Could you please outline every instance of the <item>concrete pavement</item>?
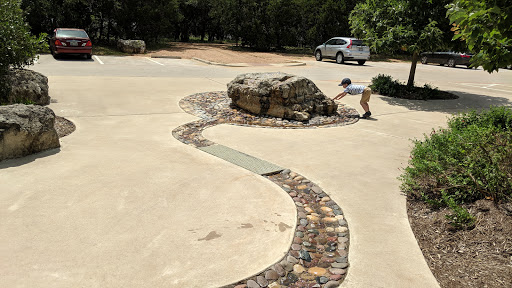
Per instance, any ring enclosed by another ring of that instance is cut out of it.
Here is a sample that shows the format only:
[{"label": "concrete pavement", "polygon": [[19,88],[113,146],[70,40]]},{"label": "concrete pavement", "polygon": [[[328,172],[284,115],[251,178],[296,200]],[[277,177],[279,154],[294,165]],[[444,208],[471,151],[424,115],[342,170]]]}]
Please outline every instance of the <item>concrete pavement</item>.
[{"label": "concrete pavement", "polygon": [[[58,115],[71,119],[77,126],[77,131],[61,140],[61,150],[0,163],[0,248],[1,262],[0,287],[216,287],[231,283],[256,273],[278,260],[289,248],[293,234],[291,229],[282,231],[281,227],[295,227],[296,216],[293,201],[277,186],[250,172],[183,144],[172,137],[171,132],[175,127],[198,119],[184,112],[177,106],[180,99],[193,93],[222,90],[238,73],[272,71],[282,71],[310,77],[326,95],[334,96],[339,90],[335,82],[348,74],[354,81],[368,81],[379,72],[401,77],[408,66],[400,63],[375,63],[363,66],[312,62],[304,67],[249,67],[239,68],[202,66],[183,60],[161,60],[164,65],[146,66],[129,57],[137,68],[107,66],[114,59],[106,58],[104,67],[97,63],[54,62],[45,58],[34,68],[49,76],[51,96],[58,101],[49,105]],[[408,224],[404,196],[400,194],[396,178],[407,161],[411,139],[444,124],[449,113],[470,107],[486,107],[490,104],[511,105],[511,80],[502,74],[489,75],[472,70],[458,70],[452,84],[443,73],[454,73],[449,68],[426,65],[417,77],[421,80],[428,74],[439,88],[464,92],[460,100],[448,101],[417,102],[373,96],[370,104],[376,121],[362,121],[346,127],[300,130],[280,130],[220,125],[206,130],[202,135],[213,141],[301,173],[321,186],[344,210],[350,229],[349,273],[342,287],[436,287],[437,283],[427,267]],[[346,96],[342,101],[360,110],[358,97]],[[498,85],[487,87],[473,85],[476,79]]]}]

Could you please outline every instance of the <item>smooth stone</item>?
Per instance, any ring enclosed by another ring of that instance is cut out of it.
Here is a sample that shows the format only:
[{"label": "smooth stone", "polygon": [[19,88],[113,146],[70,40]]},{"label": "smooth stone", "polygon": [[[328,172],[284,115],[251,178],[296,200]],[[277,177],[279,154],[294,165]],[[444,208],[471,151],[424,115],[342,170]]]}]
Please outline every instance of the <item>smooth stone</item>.
[{"label": "smooth stone", "polygon": [[332,275],[328,278],[331,280],[335,280],[334,281],[340,280],[343,276],[339,274],[334,274],[336,275]]},{"label": "smooth stone", "polygon": [[307,241],[305,241],[301,244],[306,247],[310,247],[311,245],[311,243]]},{"label": "smooth stone", "polygon": [[298,276],[292,273],[288,273],[288,275],[284,278],[281,279],[281,284],[287,286],[288,286],[298,281]]},{"label": "smooth stone", "polygon": [[281,276],[281,277],[286,275],[286,272],[283,267],[279,264],[276,264],[275,263],[274,268],[278,275]]},{"label": "smooth stone", "polygon": [[328,282],[329,280],[330,279],[324,276],[320,276],[322,277],[317,277],[316,279],[319,284],[324,284]]},{"label": "smooth stone", "polygon": [[308,216],[303,212],[298,212],[298,218],[300,219],[304,219]]},{"label": "smooth stone", "polygon": [[308,220],[304,219],[300,219],[300,225],[305,226],[308,224]]},{"label": "smooth stone", "polygon": [[311,189],[314,193],[319,194],[323,192],[323,191],[320,187],[315,185],[315,187],[314,185]]},{"label": "smooth stone", "polygon": [[295,233],[296,237],[302,238],[303,236],[304,238],[304,233],[299,231]]},{"label": "smooth stone", "polygon": [[347,259],[348,260],[346,256],[344,257],[338,257],[336,258],[336,262],[341,263],[347,263]]},{"label": "smooth stone", "polygon": [[304,273],[302,274],[301,274],[300,278],[304,280],[309,281],[313,280],[318,276],[313,275],[309,273]]},{"label": "smooth stone", "polygon": [[287,256],[286,260],[288,260],[286,261],[294,265],[298,263],[299,262],[298,259],[292,256]]},{"label": "smooth stone", "polygon": [[306,207],[305,210],[307,213],[312,213],[315,211],[309,207]]},{"label": "smooth stone", "polygon": [[252,280],[248,280],[247,283],[247,288],[261,288],[261,286],[255,281],[251,279]]},{"label": "smooth stone", "polygon": [[307,215],[308,222],[309,221],[315,223],[319,223],[320,219],[318,216],[311,215]]},{"label": "smooth stone", "polygon": [[313,274],[311,275],[321,276],[325,275],[327,272],[327,270],[323,268],[319,267],[311,267],[310,269],[309,267],[308,273]]},{"label": "smooth stone", "polygon": [[305,225],[299,225],[297,228],[298,231],[305,231],[306,229],[305,230]]},{"label": "smooth stone", "polygon": [[300,185],[296,187],[296,189],[303,190],[308,188],[307,185]]},{"label": "smooth stone", "polygon": [[311,262],[312,260],[311,256],[310,256],[309,252],[308,252],[304,250],[300,250],[299,254],[300,259],[302,259],[307,262]]},{"label": "smooth stone", "polygon": [[300,254],[298,250],[290,250],[289,253],[290,255],[296,258],[299,258],[300,256]]},{"label": "smooth stone", "polygon": [[346,270],[344,269],[334,268],[330,268],[329,271],[332,274],[336,274],[341,275],[346,273]]},{"label": "smooth stone", "polygon": [[319,209],[323,212],[322,213],[326,214],[333,211],[331,208],[324,206]]},{"label": "smooth stone", "polygon": [[303,205],[303,203],[298,202],[294,202],[296,206],[302,207]]},{"label": "smooth stone", "polygon": [[302,244],[303,240],[301,238],[297,237],[295,237],[293,241],[293,243],[298,244]]},{"label": "smooth stone", "polygon": [[314,234],[319,235],[319,231],[316,229],[309,229],[308,232]]},{"label": "smooth stone", "polygon": [[299,244],[292,244],[291,247],[291,249],[297,251],[301,249],[303,247]]},{"label": "smooth stone", "polygon": [[339,220],[344,219],[344,216],[342,215],[338,215],[333,218],[335,218]]},{"label": "smooth stone", "polygon": [[291,192],[288,194],[292,197],[296,197],[297,195],[297,193],[295,192]]},{"label": "smooth stone", "polygon": [[296,176],[298,177],[294,177],[293,180],[298,181],[300,181],[306,179],[302,176]]},{"label": "smooth stone", "polygon": [[300,275],[301,274],[306,270],[303,266],[299,264],[295,264],[293,267],[293,271],[298,274]]},{"label": "smooth stone", "polygon": [[276,271],[271,269],[266,272],[265,273],[265,279],[267,279],[269,281],[274,281],[278,279],[279,279],[279,275]]},{"label": "smooth stone", "polygon": [[335,288],[339,287],[340,283],[337,281],[330,281],[326,283],[323,287],[324,288]]},{"label": "smooth stone", "polygon": [[327,227],[326,230],[326,232],[330,233],[331,232],[335,232],[335,229],[332,227]]},{"label": "smooth stone", "polygon": [[281,288],[283,287],[279,284],[277,283],[279,282],[274,282],[270,284],[269,283],[268,288]]},{"label": "smooth stone", "polygon": [[336,227],[335,230],[336,233],[344,233],[348,231],[348,228],[346,227]]},{"label": "smooth stone", "polygon": [[336,268],[343,269],[348,267],[348,263],[342,263],[334,262],[336,263],[332,263],[331,266],[332,268]]},{"label": "smooth stone", "polygon": [[285,169],[281,171],[282,176],[283,175],[286,175],[291,173],[291,170],[289,169]]},{"label": "smooth stone", "polygon": [[338,240],[339,243],[345,243],[349,241],[350,240],[346,237],[339,237]]},{"label": "smooth stone", "polygon": [[268,282],[265,278],[266,277],[258,276],[257,277],[256,282],[262,287],[267,287],[269,283]]},{"label": "smooth stone", "polygon": [[342,219],[343,220],[340,220],[338,221],[340,226],[346,226],[347,224],[347,222],[346,221]]},{"label": "smooth stone", "polygon": [[330,225],[338,223],[339,221],[338,219],[331,217],[326,217],[321,220],[326,224],[329,224]]},{"label": "smooth stone", "polygon": [[322,198],[321,201],[322,202],[327,202],[331,200],[330,197],[326,196]]}]

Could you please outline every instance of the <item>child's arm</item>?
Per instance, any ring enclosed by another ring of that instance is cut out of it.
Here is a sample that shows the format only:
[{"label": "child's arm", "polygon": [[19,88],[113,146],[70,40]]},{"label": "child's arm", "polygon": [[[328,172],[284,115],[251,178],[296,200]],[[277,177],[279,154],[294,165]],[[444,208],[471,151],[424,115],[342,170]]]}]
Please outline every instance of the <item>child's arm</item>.
[{"label": "child's arm", "polygon": [[345,95],[346,97],[347,92],[342,92],[340,93],[333,98],[333,100],[338,100],[344,97]]}]

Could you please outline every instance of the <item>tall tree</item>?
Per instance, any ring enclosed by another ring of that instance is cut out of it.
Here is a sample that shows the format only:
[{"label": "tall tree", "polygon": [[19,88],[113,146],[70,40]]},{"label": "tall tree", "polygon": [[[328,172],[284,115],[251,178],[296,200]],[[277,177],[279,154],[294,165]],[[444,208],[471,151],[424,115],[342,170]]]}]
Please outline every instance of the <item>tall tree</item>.
[{"label": "tall tree", "polygon": [[459,39],[466,42],[470,50],[476,52],[471,61],[473,66],[481,66],[490,73],[512,64],[512,1],[508,0],[459,0],[447,6],[449,9],[447,13],[451,22],[454,23],[454,40]]},{"label": "tall tree", "polygon": [[357,4],[350,16],[350,22],[353,34],[359,38],[364,40],[370,46],[373,51],[393,53],[401,49],[409,51],[412,55],[412,61],[407,86],[414,86],[416,66],[421,51],[433,51],[447,45],[444,34],[449,32],[450,25],[445,17],[447,0],[394,0],[386,1],[366,0],[366,2]]}]

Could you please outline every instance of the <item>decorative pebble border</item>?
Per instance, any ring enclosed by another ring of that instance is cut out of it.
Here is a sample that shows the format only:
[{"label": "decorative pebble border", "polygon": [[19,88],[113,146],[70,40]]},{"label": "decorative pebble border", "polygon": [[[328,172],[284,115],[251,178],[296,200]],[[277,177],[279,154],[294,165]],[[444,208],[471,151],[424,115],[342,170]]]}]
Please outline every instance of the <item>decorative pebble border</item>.
[{"label": "decorative pebble border", "polygon": [[[341,209],[320,187],[303,176],[286,169],[280,172],[270,175],[262,175],[282,188],[293,200],[297,209],[297,226],[292,244],[286,256],[258,274],[222,288],[321,288],[329,288],[338,287],[345,277],[348,267],[349,230]],[[196,147],[203,147],[216,144],[201,135],[204,129],[220,124],[227,124],[287,129],[329,127],[352,124],[358,121],[356,109],[339,104],[338,114],[330,117],[316,116],[308,122],[289,121],[278,118],[254,115],[231,106],[231,101],[227,96],[227,92],[208,92],[188,96],[180,101],[180,107],[185,111],[203,119],[186,124],[174,129],[173,133],[174,137],[186,144]]]}]

